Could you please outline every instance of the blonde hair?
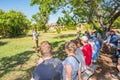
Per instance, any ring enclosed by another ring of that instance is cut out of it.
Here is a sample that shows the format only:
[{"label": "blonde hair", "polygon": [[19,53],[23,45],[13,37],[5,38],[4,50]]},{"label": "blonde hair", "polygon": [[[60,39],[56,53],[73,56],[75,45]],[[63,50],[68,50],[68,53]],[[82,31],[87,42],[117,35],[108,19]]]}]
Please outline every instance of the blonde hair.
[{"label": "blonde hair", "polygon": [[65,49],[68,49],[69,52],[75,52],[77,47],[75,43],[71,41],[67,42],[65,44]]},{"label": "blonde hair", "polygon": [[41,44],[40,49],[40,51],[43,56],[46,55],[51,54],[52,50],[52,48],[51,44],[47,41],[43,41]]},{"label": "blonde hair", "polygon": [[86,36],[82,36],[81,39],[83,41],[86,43],[88,43],[88,37]]}]

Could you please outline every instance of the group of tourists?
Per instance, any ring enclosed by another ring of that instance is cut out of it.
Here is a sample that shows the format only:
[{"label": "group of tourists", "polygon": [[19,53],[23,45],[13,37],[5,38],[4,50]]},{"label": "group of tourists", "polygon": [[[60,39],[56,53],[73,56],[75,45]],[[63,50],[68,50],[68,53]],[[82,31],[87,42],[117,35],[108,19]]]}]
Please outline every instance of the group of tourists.
[{"label": "group of tourists", "polygon": [[[117,58],[117,63],[118,75],[120,78],[120,35],[117,34],[114,30],[110,30],[110,31],[106,33],[106,38],[103,42],[103,45],[106,45],[108,47],[105,47],[109,49],[105,49],[109,52],[107,53],[114,52],[112,55],[115,55],[116,60]],[[112,52],[112,50],[113,50],[113,51]]]},{"label": "group of tourists", "polygon": [[[91,75],[93,75],[96,68],[96,65],[93,63],[96,63],[98,59],[102,43],[102,42],[107,45],[112,46],[110,47],[116,48],[116,55],[118,58],[118,65],[117,67],[120,73],[120,45],[118,40],[118,36],[114,33],[113,35],[113,30],[109,32],[110,34],[110,38],[107,36],[105,40],[103,40],[99,32],[95,31],[96,32],[90,32],[90,33],[86,31],[84,34],[80,32],[77,32],[77,36],[76,39],[71,40],[65,43],[65,52],[67,55],[67,56],[62,62],[61,60],[57,58],[53,58],[52,53],[52,48],[51,44],[47,41],[43,41],[40,45],[39,51],[40,51],[41,56],[38,61],[38,64],[33,73],[31,80],[90,80]],[[106,34],[108,35],[108,33]],[[109,40],[107,39],[109,38]]]}]

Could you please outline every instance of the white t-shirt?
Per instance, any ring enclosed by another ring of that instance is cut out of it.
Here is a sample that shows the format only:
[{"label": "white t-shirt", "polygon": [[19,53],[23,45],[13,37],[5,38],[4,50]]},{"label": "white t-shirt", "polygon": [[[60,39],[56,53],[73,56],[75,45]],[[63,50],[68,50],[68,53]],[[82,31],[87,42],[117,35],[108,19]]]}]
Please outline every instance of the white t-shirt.
[{"label": "white t-shirt", "polygon": [[33,38],[34,40],[38,40],[38,33],[35,31],[33,31]]}]

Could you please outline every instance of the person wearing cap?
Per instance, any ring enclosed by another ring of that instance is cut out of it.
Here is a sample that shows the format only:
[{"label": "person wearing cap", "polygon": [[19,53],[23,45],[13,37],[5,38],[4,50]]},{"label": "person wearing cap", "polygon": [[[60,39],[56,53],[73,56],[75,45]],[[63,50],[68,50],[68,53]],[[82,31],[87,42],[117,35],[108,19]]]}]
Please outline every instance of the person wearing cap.
[{"label": "person wearing cap", "polygon": [[90,66],[92,58],[92,48],[90,44],[89,45],[87,36],[82,36],[81,38],[81,42],[83,45],[83,47],[81,48],[85,58],[86,66]]},{"label": "person wearing cap", "polygon": [[118,34],[117,36],[114,30],[111,30],[110,33],[111,34],[110,43],[109,45],[114,48],[116,48],[118,41]]}]

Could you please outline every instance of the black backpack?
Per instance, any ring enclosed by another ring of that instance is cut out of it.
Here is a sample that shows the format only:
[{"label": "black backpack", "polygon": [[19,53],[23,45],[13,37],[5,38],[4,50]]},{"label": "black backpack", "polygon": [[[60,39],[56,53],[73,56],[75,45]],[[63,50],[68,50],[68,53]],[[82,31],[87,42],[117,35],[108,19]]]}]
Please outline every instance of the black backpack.
[{"label": "black backpack", "polygon": [[61,72],[63,68],[61,61],[57,58],[52,58],[47,61],[46,60],[44,61],[36,67],[34,72],[33,77],[35,80],[61,80],[62,76]]}]

